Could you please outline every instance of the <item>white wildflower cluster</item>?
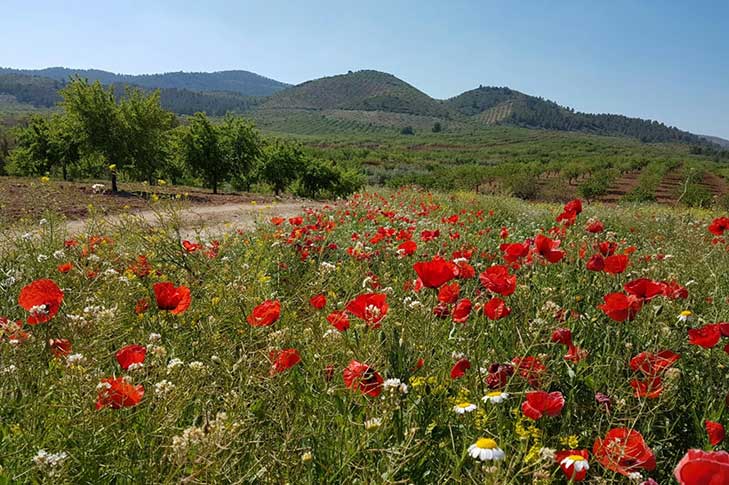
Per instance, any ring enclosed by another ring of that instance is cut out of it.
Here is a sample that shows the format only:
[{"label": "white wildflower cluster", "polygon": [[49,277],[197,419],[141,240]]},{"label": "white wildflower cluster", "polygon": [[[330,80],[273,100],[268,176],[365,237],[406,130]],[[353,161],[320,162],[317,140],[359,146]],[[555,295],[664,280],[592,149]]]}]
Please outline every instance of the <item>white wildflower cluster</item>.
[{"label": "white wildflower cluster", "polygon": [[382,419],[376,417],[366,420],[364,424],[365,425],[365,429],[369,431],[373,431],[381,427],[382,425]]},{"label": "white wildflower cluster", "polygon": [[61,467],[68,457],[67,452],[49,453],[46,450],[40,449],[32,459],[33,463],[44,473],[49,476],[56,476],[60,471]]},{"label": "white wildflower cluster", "polygon": [[181,359],[177,358],[171,358],[167,365],[168,374],[169,373],[178,367],[184,366],[184,362]]},{"label": "white wildflower cluster", "polygon": [[63,249],[58,249],[60,250],[56,250],[53,254],[53,257],[58,260],[65,258],[65,253]]},{"label": "white wildflower cluster", "polygon": [[340,332],[334,328],[329,328],[331,329],[326,330],[323,335],[323,338],[337,338],[341,336],[341,332]]},{"label": "white wildflower cluster", "polygon": [[335,271],[336,269],[336,265],[325,261],[320,262],[320,271],[323,275],[324,274]]},{"label": "white wildflower cluster", "polygon": [[158,397],[163,397],[169,394],[174,390],[176,386],[171,382],[165,379],[159,382],[155,383],[154,387],[155,391],[155,395],[160,396]]},{"label": "white wildflower cluster", "polygon": [[219,412],[214,419],[199,426],[193,426],[186,428],[181,435],[172,437],[172,444],[170,450],[169,458],[179,464],[184,463],[193,450],[197,458],[207,453],[215,453],[222,449],[226,449],[229,442],[235,438],[236,431],[240,428],[240,423],[230,420],[225,412]]},{"label": "white wildflower cluster", "polygon": [[38,254],[36,258],[36,259],[38,263],[42,263],[48,260],[49,258],[47,255],[43,254]]},{"label": "white wildflower cluster", "polygon": [[199,372],[204,371],[206,367],[204,363],[199,361],[193,361],[188,364],[188,368],[192,370],[193,371]]},{"label": "white wildflower cluster", "polygon": [[420,301],[409,296],[406,296],[403,300],[403,304],[408,308],[412,310],[413,310],[424,307]]},{"label": "white wildflower cluster", "polygon": [[69,367],[82,365],[85,361],[86,360],[84,356],[80,353],[75,353],[68,355],[66,359],[67,364]]},{"label": "white wildflower cluster", "polygon": [[117,312],[117,307],[116,305],[110,308],[108,308],[102,305],[87,305],[80,314],[68,314],[67,317],[74,325],[81,327],[90,326],[101,322],[110,320],[114,318]]},{"label": "white wildflower cluster", "polygon": [[105,185],[100,183],[96,183],[91,186],[93,193],[98,194],[103,193],[105,190]]},{"label": "white wildflower cluster", "polygon": [[399,393],[404,395],[408,393],[408,386],[399,379],[397,378],[391,378],[383,381],[383,389],[392,393]]},{"label": "white wildflower cluster", "polygon": [[0,368],[0,374],[12,374],[16,372],[17,371],[17,367],[12,364],[7,366]]}]

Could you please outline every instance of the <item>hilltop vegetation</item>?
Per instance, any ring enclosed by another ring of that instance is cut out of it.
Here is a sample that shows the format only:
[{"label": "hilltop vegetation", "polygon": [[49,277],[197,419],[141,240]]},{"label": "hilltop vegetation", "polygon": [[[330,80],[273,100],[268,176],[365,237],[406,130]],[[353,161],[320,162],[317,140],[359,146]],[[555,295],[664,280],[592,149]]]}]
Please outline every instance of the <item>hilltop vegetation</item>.
[{"label": "hilltop vegetation", "polygon": [[55,67],[37,70],[0,68],[0,74],[19,74],[52,79],[61,83],[65,83],[78,76],[92,82],[98,81],[105,85],[121,84],[132,85],[153,89],[162,88],[183,89],[192,91],[209,92],[227,91],[247,96],[268,96],[289,86],[289,85],[251,72],[239,70],[214,72],[210,73],[202,72],[174,72],[158,74],[129,75],[125,74],[117,74],[105,71],[92,69],[72,69],[61,67]]}]

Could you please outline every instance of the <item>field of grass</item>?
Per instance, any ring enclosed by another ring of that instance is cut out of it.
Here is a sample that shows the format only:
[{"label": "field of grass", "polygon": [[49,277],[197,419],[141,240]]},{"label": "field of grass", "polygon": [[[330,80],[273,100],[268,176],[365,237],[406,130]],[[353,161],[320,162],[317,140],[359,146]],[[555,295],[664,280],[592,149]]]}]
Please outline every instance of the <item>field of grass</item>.
[{"label": "field of grass", "polygon": [[590,483],[668,482],[687,449],[723,450],[718,428],[726,421],[726,328],[713,323],[729,320],[728,245],[720,235],[729,225],[717,212],[646,205],[549,205],[464,193],[438,194],[402,189],[365,193],[289,220],[274,219],[254,232],[224,234],[217,241],[179,241],[173,216],[167,226],[151,227],[129,218],[113,226],[99,221],[88,234],[64,235],[56,217],[46,213],[44,221],[0,239],[0,375],[0,482],[63,483],[564,483],[581,478],[575,460]]}]

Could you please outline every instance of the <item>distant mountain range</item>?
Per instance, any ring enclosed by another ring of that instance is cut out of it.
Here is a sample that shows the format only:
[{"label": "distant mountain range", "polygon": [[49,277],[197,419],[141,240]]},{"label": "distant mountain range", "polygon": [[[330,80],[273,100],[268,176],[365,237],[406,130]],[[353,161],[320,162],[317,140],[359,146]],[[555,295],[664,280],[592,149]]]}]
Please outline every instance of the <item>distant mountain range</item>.
[{"label": "distant mountain range", "polygon": [[62,67],[53,67],[37,70],[0,68],[0,74],[20,74],[48,78],[65,83],[75,75],[93,82],[97,80],[106,85],[117,84],[125,84],[154,89],[158,88],[183,89],[192,91],[209,92],[224,91],[236,93],[246,96],[268,96],[278,91],[285,89],[290,85],[250,72],[241,70],[223,71],[210,73],[202,72],[174,72],[159,74],[149,74],[137,75],[117,74],[101,70],[87,69],[73,69]]},{"label": "distant mountain range", "polygon": [[[419,130],[435,129],[452,132],[477,129],[493,125],[510,125],[536,129],[583,132],[603,135],[633,137],[645,142],[677,142],[697,144],[713,143],[729,149],[729,141],[714,137],[694,134],[658,122],[619,115],[581,113],[548,100],[532,96],[504,87],[480,87],[446,100],[437,100],[391,74],[368,70],[321,78],[293,86],[248,71],[225,71],[209,73],[172,73],[141,75],[116,74],[98,70],[81,70],[56,67],[38,70],[0,68],[0,112],[3,112],[3,99],[12,98],[13,106],[26,104],[35,109],[50,108],[59,101],[58,91],[73,75],[116,87],[116,93],[123,93],[123,87],[129,85],[149,90],[160,89],[163,107],[180,114],[191,114],[200,110],[217,117],[227,112],[244,113],[274,131],[291,131],[310,122],[330,124],[345,123],[352,129],[401,129],[407,126]],[[295,118],[299,125],[289,122]]]}]

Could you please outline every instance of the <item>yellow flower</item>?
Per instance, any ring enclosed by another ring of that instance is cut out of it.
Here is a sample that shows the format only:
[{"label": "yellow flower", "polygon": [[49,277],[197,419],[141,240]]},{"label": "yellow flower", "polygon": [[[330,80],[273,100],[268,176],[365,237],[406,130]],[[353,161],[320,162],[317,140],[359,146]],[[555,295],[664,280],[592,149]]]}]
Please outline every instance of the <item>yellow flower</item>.
[{"label": "yellow flower", "polygon": [[44,184],[48,183],[50,180],[51,179],[47,176],[43,176],[40,178],[40,182]]},{"label": "yellow flower", "polygon": [[108,170],[112,172],[116,171],[117,167],[117,165],[115,164],[111,164],[108,166]]},{"label": "yellow flower", "polygon": [[163,179],[159,179],[158,178],[157,183],[159,186],[163,186],[167,184],[167,182]]},{"label": "yellow flower", "polygon": [[571,449],[575,449],[579,447],[579,440],[578,436],[574,435],[568,435],[570,436],[562,437],[560,439],[560,443],[564,446]]},{"label": "yellow flower", "polygon": [[151,199],[152,202],[156,202],[159,201],[159,196],[156,194],[152,194],[150,199]]}]

